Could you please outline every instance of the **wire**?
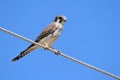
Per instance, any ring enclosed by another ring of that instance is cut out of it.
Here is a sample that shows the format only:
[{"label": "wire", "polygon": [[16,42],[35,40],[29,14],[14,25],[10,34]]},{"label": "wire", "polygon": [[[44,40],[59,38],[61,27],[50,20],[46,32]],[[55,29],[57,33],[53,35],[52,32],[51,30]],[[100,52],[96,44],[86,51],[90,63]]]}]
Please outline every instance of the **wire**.
[{"label": "wire", "polygon": [[[100,72],[107,75],[119,80],[120,80],[120,77],[110,73],[101,69],[86,63],[77,59],[63,53],[62,52],[52,48],[49,48],[47,49],[54,53],[59,53],[59,55],[60,55],[71,60],[81,64],[85,66]],[[33,41],[27,38],[15,33],[4,28],[0,27],[0,30],[7,33],[17,37],[24,40],[37,45],[42,47],[45,48],[45,46],[36,42]]]}]

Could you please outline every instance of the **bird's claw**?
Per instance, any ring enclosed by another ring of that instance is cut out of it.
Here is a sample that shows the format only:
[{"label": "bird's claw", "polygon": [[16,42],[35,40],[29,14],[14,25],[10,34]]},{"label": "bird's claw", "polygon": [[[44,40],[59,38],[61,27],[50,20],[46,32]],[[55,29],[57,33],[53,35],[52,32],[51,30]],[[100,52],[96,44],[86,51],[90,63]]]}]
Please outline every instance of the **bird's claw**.
[{"label": "bird's claw", "polygon": [[49,47],[44,47],[44,50],[49,50]]},{"label": "bird's claw", "polygon": [[55,54],[58,55],[60,55],[61,52],[58,50],[56,50]]}]

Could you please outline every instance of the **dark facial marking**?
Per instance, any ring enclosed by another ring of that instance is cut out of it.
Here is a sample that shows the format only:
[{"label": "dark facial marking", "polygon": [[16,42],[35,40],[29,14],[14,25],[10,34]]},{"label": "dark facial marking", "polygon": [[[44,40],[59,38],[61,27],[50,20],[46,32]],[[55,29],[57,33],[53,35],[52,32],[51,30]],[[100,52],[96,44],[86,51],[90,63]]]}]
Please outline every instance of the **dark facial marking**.
[{"label": "dark facial marking", "polygon": [[56,22],[58,17],[56,17],[54,21]]},{"label": "dark facial marking", "polygon": [[61,18],[63,17],[59,17],[60,21],[59,23],[61,23],[63,19]]}]

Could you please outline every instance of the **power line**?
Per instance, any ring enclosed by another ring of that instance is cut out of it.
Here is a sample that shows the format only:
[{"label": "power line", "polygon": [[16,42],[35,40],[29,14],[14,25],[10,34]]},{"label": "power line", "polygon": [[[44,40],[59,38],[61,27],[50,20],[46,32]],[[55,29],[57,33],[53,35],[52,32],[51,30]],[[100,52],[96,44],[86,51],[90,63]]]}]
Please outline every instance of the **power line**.
[{"label": "power line", "polygon": [[[61,52],[57,50],[52,48],[49,48],[47,49],[54,53],[59,53],[59,55],[60,55],[71,60],[81,64],[85,66],[100,72],[107,75],[119,80],[120,80],[120,77],[110,73],[101,69],[86,63],[82,61],[72,57]],[[37,45],[42,47],[45,48],[45,46],[36,42],[32,41],[32,40],[27,38],[15,33],[4,28],[0,27],[0,30],[7,33],[17,37],[24,40]]]}]

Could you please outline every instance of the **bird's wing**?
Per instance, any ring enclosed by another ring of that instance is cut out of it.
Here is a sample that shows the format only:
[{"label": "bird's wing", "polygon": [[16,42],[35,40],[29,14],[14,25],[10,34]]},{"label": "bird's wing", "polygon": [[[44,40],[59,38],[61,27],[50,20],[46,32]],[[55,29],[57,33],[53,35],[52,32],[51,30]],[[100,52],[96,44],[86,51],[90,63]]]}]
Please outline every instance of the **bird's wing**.
[{"label": "bird's wing", "polygon": [[42,39],[46,37],[50,34],[54,33],[56,29],[56,27],[54,23],[50,25],[43,30],[40,35],[36,38],[35,42],[38,42]]}]

